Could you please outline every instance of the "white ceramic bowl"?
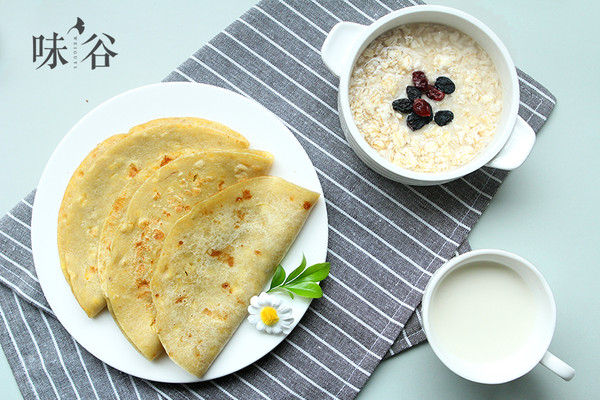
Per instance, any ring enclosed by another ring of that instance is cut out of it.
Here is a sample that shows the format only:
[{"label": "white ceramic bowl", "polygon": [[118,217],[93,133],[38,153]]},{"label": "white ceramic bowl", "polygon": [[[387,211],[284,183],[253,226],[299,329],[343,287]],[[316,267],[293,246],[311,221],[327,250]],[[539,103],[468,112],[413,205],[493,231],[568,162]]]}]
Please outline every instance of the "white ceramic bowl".
[{"label": "white ceramic bowl", "polygon": [[[459,10],[441,6],[425,5],[407,7],[389,14],[367,26],[349,22],[341,22],[334,26],[323,44],[321,52],[324,63],[339,79],[338,108],[342,128],[351,147],[363,162],[378,173],[392,180],[411,185],[434,185],[444,183],[461,177],[476,170],[485,165],[506,170],[511,170],[521,165],[529,154],[535,141],[535,132],[518,116],[519,100],[519,86],[515,66],[506,48],[497,36],[485,25],[475,18]],[[470,36],[488,53],[495,65],[500,78],[503,96],[503,109],[497,130],[489,144],[470,162],[455,169],[437,173],[415,172],[398,166],[380,156],[365,140],[353,121],[349,103],[349,81],[356,61],[368,44],[383,33],[401,25],[426,22],[446,25],[456,29]]]}]

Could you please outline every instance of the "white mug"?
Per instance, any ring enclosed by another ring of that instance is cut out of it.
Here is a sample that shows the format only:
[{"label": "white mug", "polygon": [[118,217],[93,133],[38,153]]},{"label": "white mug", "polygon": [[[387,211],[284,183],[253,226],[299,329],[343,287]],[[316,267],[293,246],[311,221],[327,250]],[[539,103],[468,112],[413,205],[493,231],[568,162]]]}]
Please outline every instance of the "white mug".
[{"label": "white mug", "polygon": [[452,259],[435,272],[425,290],[422,304],[424,329],[431,347],[440,360],[455,373],[474,382],[493,384],[505,383],[523,376],[540,363],[567,381],[573,379],[575,370],[548,351],[555,327],[556,317],[556,306],[550,287],[540,273],[531,263],[519,256],[505,251],[489,249],[468,252]]}]

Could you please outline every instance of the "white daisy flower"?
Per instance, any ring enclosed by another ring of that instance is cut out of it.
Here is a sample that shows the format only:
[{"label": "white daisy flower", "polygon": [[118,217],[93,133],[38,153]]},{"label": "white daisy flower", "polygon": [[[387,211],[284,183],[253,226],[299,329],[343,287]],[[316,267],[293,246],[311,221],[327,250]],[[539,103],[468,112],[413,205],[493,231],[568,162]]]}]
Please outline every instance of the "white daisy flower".
[{"label": "white daisy flower", "polygon": [[248,321],[255,326],[260,331],[264,331],[269,334],[286,334],[291,333],[293,320],[291,308],[283,304],[280,298],[262,292],[259,296],[253,296],[250,301]]}]

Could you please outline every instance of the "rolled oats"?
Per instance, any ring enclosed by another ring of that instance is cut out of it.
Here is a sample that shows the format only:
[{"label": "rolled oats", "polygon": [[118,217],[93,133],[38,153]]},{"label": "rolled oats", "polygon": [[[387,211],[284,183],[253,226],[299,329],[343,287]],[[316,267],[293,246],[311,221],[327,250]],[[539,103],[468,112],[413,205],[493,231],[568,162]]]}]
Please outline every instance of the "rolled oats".
[{"label": "rolled oats", "polygon": [[[421,172],[441,172],[455,168],[468,162],[487,145],[496,130],[502,109],[502,97],[500,79],[490,57],[473,39],[461,32],[443,25],[422,23],[405,25],[384,33],[369,44],[358,59],[351,76],[349,94],[351,112],[356,125],[368,144],[387,160],[404,168]],[[447,76],[456,84],[456,90],[439,101],[429,101],[434,111],[449,110],[454,113],[453,121],[443,127],[431,122],[418,131],[411,131],[406,124],[406,115],[393,110],[392,103],[395,99],[406,97],[406,87],[412,84],[412,73],[416,70],[424,71],[432,83],[438,76]]]}]

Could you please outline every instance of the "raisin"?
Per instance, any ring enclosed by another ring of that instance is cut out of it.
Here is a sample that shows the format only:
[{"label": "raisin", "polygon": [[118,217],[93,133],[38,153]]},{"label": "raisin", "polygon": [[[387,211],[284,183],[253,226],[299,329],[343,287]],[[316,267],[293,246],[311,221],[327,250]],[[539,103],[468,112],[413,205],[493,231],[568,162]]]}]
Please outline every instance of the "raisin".
[{"label": "raisin", "polygon": [[435,123],[440,126],[443,126],[449,123],[453,120],[454,116],[454,114],[449,110],[441,110],[437,112],[436,111],[434,118]]},{"label": "raisin", "polygon": [[435,87],[441,91],[446,94],[450,94],[454,92],[455,90],[455,85],[452,80],[444,76],[441,76],[436,79],[435,83]]},{"label": "raisin", "polygon": [[434,116],[433,111],[429,116],[425,117],[422,117],[426,119],[426,123],[428,123],[432,121],[433,121]]},{"label": "raisin", "polygon": [[413,104],[412,109],[416,114],[422,117],[428,117],[432,115],[432,111],[431,107],[428,102],[422,99],[416,99]]},{"label": "raisin", "polygon": [[424,117],[420,116],[413,112],[407,116],[407,124],[409,128],[413,131],[421,129],[421,128],[429,122],[428,119],[430,117]]},{"label": "raisin", "polygon": [[429,85],[427,88],[426,92],[425,92],[427,96],[428,97],[433,100],[438,101],[442,101],[445,96],[444,92],[440,91],[436,87]]},{"label": "raisin", "polygon": [[401,98],[393,101],[392,104],[393,109],[398,112],[404,113],[408,113],[412,111],[413,103],[413,101],[409,99],[405,98]]},{"label": "raisin", "polygon": [[418,98],[421,98],[421,91],[415,86],[407,86],[406,88],[406,92],[409,100],[414,100]]},{"label": "raisin", "polygon": [[427,88],[429,85],[426,75],[423,71],[414,71],[412,74],[412,79],[414,84],[420,91],[425,92]]}]

